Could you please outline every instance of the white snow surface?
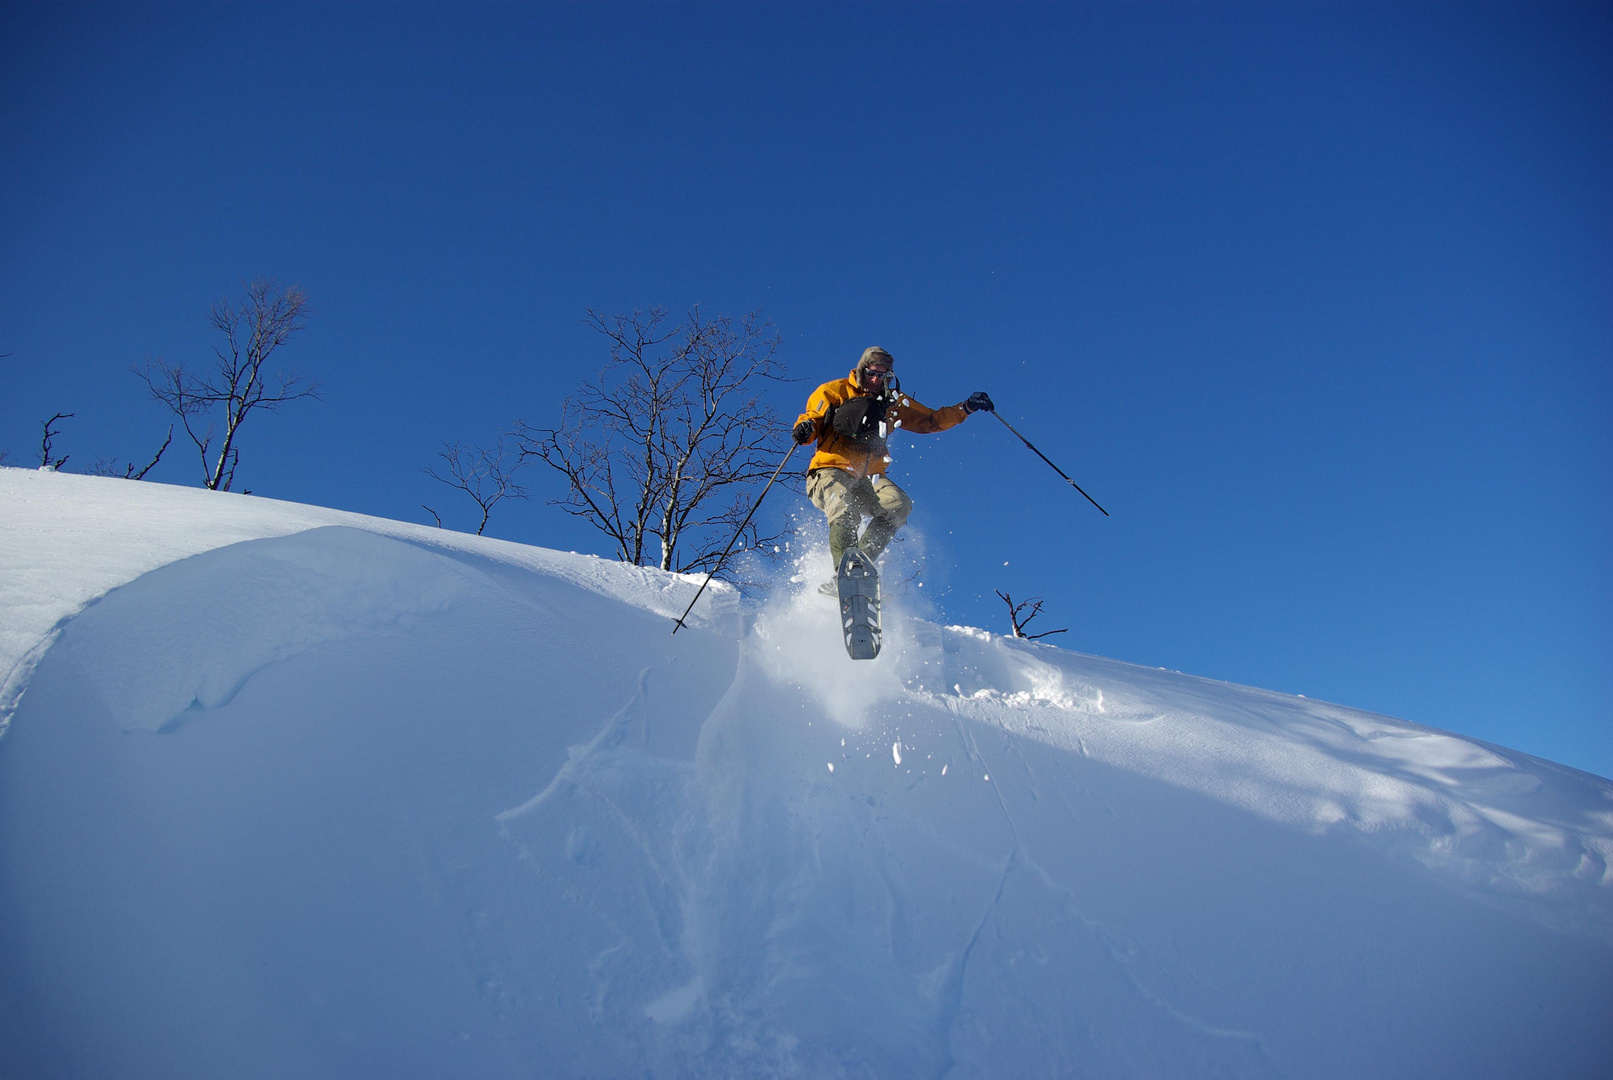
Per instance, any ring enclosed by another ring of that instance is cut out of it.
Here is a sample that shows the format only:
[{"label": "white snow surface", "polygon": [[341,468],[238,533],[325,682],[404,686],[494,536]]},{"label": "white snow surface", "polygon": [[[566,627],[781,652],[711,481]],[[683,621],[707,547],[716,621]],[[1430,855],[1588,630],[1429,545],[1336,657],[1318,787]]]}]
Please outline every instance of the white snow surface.
[{"label": "white snow surface", "polygon": [[267,499],[105,478],[0,468],[0,905],[0,1075],[8,1077],[1587,1077],[1604,1075],[1613,1043],[1613,782],[1526,755],[1384,716],[930,623],[889,595],[884,653],[872,664],[848,661],[815,578],[749,600],[718,584],[684,632],[669,633],[699,581],[599,559]]}]

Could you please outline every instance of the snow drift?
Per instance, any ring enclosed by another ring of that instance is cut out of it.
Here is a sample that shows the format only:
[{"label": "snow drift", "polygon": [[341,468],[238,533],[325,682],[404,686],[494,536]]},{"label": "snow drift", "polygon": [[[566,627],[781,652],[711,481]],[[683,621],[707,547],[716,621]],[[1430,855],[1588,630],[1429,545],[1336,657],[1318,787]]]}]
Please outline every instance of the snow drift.
[{"label": "snow drift", "polygon": [[784,588],[755,602],[718,587],[688,632],[668,633],[695,582],[595,559],[261,499],[97,478],[0,469],[0,663],[9,728],[0,742],[0,1075],[24,1077],[800,1076],[805,1077],[1590,1077],[1606,1068],[1613,1001],[1613,783],[1406,721],[932,624],[891,607],[884,655],[868,665],[845,660],[828,603]]}]

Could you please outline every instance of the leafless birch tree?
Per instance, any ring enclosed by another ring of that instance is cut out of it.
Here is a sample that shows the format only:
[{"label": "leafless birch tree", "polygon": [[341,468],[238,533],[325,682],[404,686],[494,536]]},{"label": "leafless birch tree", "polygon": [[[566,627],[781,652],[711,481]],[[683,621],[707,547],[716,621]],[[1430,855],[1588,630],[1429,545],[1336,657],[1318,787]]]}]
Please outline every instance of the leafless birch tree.
[{"label": "leafless birch tree", "polygon": [[166,405],[178,418],[199,453],[206,488],[228,491],[232,486],[238,464],[240,428],[255,411],[276,412],[289,401],[318,396],[316,385],[293,374],[275,374],[272,387],[264,366],[272,354],[307,323],[308,297],[297,285],[282,290],[272,282],[259,280],[249,283],[238,307],[227,299],[218,300],[209,311],[208,323],[222,335],[223,343],[214,347],[215,361],[209,371],[199,374],[157,359],[135,373],[145,381],[154,398]]},{"label": "leafless birch tree", "polygon": [[[566,478],[567,496],[553,502],[611,537],[620,560],[677,572],[709,570],[751,507],[756,485],[770,477],[789,439],[775,412],[761,400],[769,384],[785,381],[777,331],[759,315],[704,317],[696,307],[682,323],[670,323],[666,309],[611,316],[590,310],[588,323],[610,342],[610,360],[598,377],[563,402],[561,426],[545,429],[517,421],[514,432],[523,455],[538,458]],[[739,549],[757,549],[767,556],[782,533],[764,535],[754,522],[746,526]]]},{"label": "leafless birch tree", "polygon": [[[424,466],[423,471],[435,480],[467,493],[476,503],[482,513],[476,532],[478,536],[483,534],[494,506],[504,498],[523,499],[528,497],[527,489],[514,482],[514,474],[526,461],[519,450],[511,445],[507,436],[501,436],[493,448],[484,448],[455,443],[445,444],[438,454],[443,463],[441,472],[434,466]],[[422,504],[440,527],[442,522],[435,510]]]}]

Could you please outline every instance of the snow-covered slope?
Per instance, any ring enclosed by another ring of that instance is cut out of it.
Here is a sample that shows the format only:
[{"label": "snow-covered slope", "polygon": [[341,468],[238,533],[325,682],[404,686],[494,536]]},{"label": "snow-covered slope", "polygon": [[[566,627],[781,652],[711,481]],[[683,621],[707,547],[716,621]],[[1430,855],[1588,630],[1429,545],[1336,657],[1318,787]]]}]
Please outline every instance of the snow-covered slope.
[{"label": "snow-covered slope", "polygon": [[[133,486],[124,480],[0,467],[0,617],[0,731],[6,726],[35,666],[63,624],[105,593],[172,562],[239,542],[283,536],[325,526],[343,525],[450,552],[482,555],[513,567],[534,570],[662,614],[680,613],[693,593],[679,577],[537,548],[358,514],[243,495],[161,485]],[[713,610],[702,603],[702,613],[732,612],[733,593],[717,582]]]},{"label": "snow-covered slope", "polygon": [[719,589],[690,632],[668,633],[694,582],[615,563],[269,500],[99,478],[0,469],[0,664],[12,723],[0,744],[0,1075],[122,1077],[754,1076],[1436,1077],[1601,1076],[1613,1044],[1613,783],[1540,760],[1387,717],[927,623],[892,610],[885,654],[871,665],[845,660],[827,603],[782,586],[764,603]]}]

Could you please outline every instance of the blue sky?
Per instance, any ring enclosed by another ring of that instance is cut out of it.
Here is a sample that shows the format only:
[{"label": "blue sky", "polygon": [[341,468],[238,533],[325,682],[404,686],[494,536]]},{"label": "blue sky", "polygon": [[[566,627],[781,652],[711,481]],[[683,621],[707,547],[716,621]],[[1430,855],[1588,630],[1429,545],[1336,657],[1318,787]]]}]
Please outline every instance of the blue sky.
[{"label": "blue sky", "polygon": [[[256,275],[302,284],[317,312],[284,361],[322,382],[324,398],[247,429],[238,489],[416,521],[429,501],[459,528],[475,520],[419,471],[444,439],[484,440],[516,417],[542,424],[605,357],[584,312],[699,304],[710,314],[759,309],[779,327],[794,385],[776,399],[786,413],[875,342],[893,351],[905,388],[932,405],[988,389],[1009,419],[1111,511],[1105,519],[989,418],[909,444],[895,465],[925,539],[927,583],[946,620],[1007,629],[997,589],[1042,597],[1059,646],[1374,709],[1613,775],[1613,13],[1604,5],[325,5],[7,6],[0,10],[0,345],[0,444],[15,465],[36,462],[40,419],[71,411],[57,444],[75,465],[150,454],[167,422],[128,369],[149,357],[194,362],[208,355],[207,305]],[[566,549],[610,549],[540,497],[560,494],[534,470],[535,499],[495,515],[491,534]],[[152,478],[196,484],[201,469],[177,445]]]}]

